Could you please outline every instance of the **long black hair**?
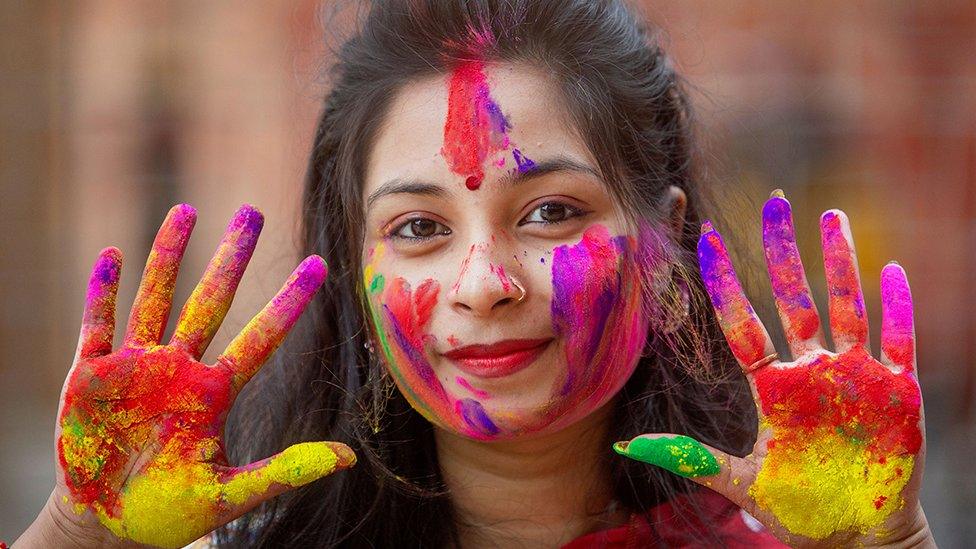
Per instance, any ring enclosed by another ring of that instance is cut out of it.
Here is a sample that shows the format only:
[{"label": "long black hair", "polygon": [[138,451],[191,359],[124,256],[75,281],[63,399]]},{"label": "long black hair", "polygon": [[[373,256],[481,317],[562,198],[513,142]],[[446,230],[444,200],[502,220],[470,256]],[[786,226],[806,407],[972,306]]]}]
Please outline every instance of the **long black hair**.
[{"label": "long black hair", "polygon": [[[672,184],[687,193],[688,207],[683,226],[672,233],[670,290],[661,292],[646,350],[636,371],[615,400],[607,456],[615,500],[636,513],[695,489],[694,484],[652,467],[612,455],[610,443],[648,432],[683,433],[741,456],[754,440],[755,421],[746,386],[718,328],[698,274],[695,248],[706,205],[686,87],[663,48],[659,31],[644,26],[622,0],[373,0],[363,12],[357,34],[342,45],[332,70],[307,169],[303,202],[303,254],[319,253],[330,265],[329,279],[277,355],[246,388],[227,423],[228,453],[234,463],[269,456],[295,441],[331,440],[349,443],[360,459],[355,467],[277,498],[219,532],[215,541],[235,546],[428,546],[457,546],[457,526],[449,492],[443,485],[434,448],[433,427],[409,406],[387,375],[383,364],[367,351],[370,331],[362,285],[363,207],[362,191],[365,160],[391,99],[408,81],[449,72],[461,60],[526,63],[543,70],[556,83],[572,122],[591,151],[614,198],[631,220],[661,220],[667,216],[667,190]],[[492,41],[474,40],[473,33]]]}]

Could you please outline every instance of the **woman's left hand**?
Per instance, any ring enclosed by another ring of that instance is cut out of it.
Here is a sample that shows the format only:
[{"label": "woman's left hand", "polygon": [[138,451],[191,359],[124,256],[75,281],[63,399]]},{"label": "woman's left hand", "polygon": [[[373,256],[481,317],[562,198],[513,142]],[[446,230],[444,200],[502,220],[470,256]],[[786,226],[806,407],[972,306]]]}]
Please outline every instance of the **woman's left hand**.
[{"label": "woman's left hand", "polygon": [[708,222],[704,225],[698,247],[702,277],[730,347],[750,383],[759,414],[759,435],[751,453],[741,459],[683,436],[664,434],[643,435],[614,447],[623,455],[658,465],[719,492],[767,526],[778,538],[792,545],[872,545],[933,543],[919,500],[925,449],[921,394],[916,373],[912,301],[904,269],[892,261],[881,272],[882,338],[880,359],[870,356],[867,320],[849,222],[843,212],[831,209],[820,218],[834,351],[828,349],[797,248],[790,207],[781,192],[775,192],[763,209],[763,237],[766,261],[776,303],[794,361],[780,360],[767,332],[751,306],[734,271],[721,237]]}]

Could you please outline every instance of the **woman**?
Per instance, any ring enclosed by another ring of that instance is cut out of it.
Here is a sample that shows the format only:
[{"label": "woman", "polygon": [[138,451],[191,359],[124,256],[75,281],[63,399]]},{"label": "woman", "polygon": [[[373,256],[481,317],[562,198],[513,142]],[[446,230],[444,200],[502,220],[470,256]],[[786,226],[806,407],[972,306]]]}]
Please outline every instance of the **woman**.
[{"label": "woman", "polygon": [[[229,306],[264,219],[248,205],[239,210],[198,287],[184,306],[171,342],[159,341],[171,306],[174,279],[196,215],[188,205],[171,209],[154,244],[122,343],[113,350],[114,303],[122,257],[114,247],[102,252],[92,273],[78,353],[63,392],[58,424],[58,482],[50,500],[20,544],[97,545],[122,542],[177,547],[219,528],[208,543],[235,546],[517,546],[778,545],[932,543],[918,497],[924,454],[920,393],[915,375],[911,301],[903,270],[893,263],[883,270],[883,356],[876,360],[867,352],[867,327],[848,219],[839,211],[821,218],[835,350],[828,351],[799,259],[787,199],[775,192],[764,209],[764,247],[775,298],[793,357],[779,357],[740,287],[721,239],[711,223],[695,164],[688,99],[667,55],[618,0],[376,0],[359,34],[342,47],[316,135],[306,180],[303,261],[278,295],[231,343],[213,366],[198,362]],[[306,311],[275,365],[238,394]],[[746,392],[751,391],[760,418],[757,432]]]}]

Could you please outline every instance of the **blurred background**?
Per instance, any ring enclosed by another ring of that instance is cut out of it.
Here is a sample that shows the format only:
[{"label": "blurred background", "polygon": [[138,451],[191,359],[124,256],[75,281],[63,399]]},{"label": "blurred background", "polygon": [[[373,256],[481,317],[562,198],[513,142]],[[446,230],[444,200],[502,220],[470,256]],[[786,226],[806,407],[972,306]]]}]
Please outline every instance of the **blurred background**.
[{"label": "blurred background", "polygon": [[[211,357],[270,298],[297,262],[295,244],[302,174],[319,105],[327,84],[323,72],[335,47],[349,31],[348,12],[318,0],[229,1],[34,0],[0,5],[0,502],[0,540],[13,541],[33,519],[53,486],[53,431],[59,391],[73,354],[89,268],[101,247],[118,245],[126,256],[119,301],[121,329],[154,234],[168,207],[180,201],[194,205],[200,214],[177,291],[178,305],[190,293],[234,210],[244,201],[257,205],[266,215],[265,231],[229,316],[207,356]],[[968,547],[976,537],[976,313],[976,5],[970,0],[793,2],[741,0],[734,2],[639,2],[646,17],[665,30],[664,41],[692,85],[709,172],[732,225],[720,228],[740,235],[739,255],[759,261],[759,207],[772,188],[783,188],[795,207],[796,224],[809,278],[822,307],[825,302],[817,218],[826,208],[841,207],[851,216],[877,351],[879,323],[878,272],[892,258],[907,268],[915,297],[919,368],[926,406],[928,445],[923,504],[938,542],[945,547]],[[753,299],[769,325],[775,317],[767,283],[756,277]]]}]

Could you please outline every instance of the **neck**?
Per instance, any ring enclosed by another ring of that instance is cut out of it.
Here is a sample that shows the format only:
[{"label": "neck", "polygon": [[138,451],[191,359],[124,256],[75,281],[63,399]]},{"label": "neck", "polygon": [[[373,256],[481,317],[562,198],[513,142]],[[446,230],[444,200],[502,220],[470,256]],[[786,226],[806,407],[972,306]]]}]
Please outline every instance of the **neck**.
[{"label": "neck", "polygon": [[435,428],[439,464],[457,513],[462,547],[466,549],[482,547],[558,547],[584,534],[620,525],[627,521],[627,510],[611,508],[613,497],[610,481],[609,459],[613,458],[608,441],[608,428],[612,405],[608,403],[582,420],[560,431],[523,440],[484,442],[467,439]]}]

